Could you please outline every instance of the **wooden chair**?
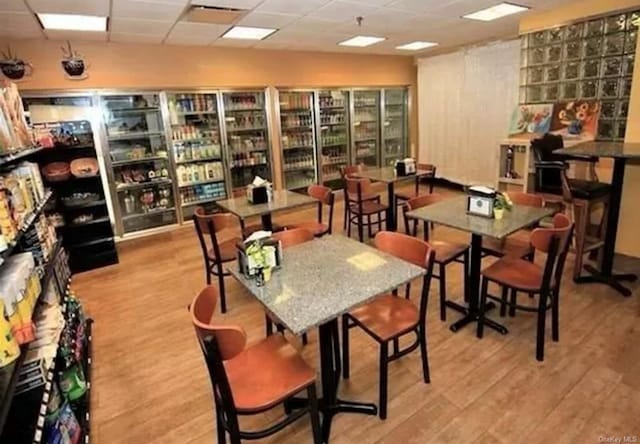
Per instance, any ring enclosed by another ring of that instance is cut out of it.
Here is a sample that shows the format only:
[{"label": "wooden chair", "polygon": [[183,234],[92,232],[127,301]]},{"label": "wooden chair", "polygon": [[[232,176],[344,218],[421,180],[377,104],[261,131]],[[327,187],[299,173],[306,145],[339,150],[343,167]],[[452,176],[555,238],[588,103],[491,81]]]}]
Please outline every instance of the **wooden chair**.
[{"label": "wooden chair", "polygon": [[[463,279],[465,290],[465,300],[469,299],[468,298],[469,251],[470,247],[468,244],[429,239],[429,223],[423,222],[423,239],[429,243],[435,252],[434,262],[438,267],[438,275],[433,274],[432,277],[439,280],[440,300],[440,319],[446,322],[446,302],[447,298],[446,281],[446,266],[453,262],[463,263]],[[443,196],[436,194],[429,194],[410,199],[403,208],[406,233],[413,236],[417,236],[418,225],[418,221],[414,219],[412,228],[410,228],[410,219],[407,218],[406,213],[413,210],[424,207],[443,200]]]},{"label": "wooden chair", "polygon": [[[315,384],[316,372],[281,335],[273,335],[251,346],[246,346],[247,339],[245,331],[239,326],[218,324],[212,321],[219,293],[215,287],[207,286],[197,295],[189,307],[198,340],[205,358],[213,390],[217,425],[218,444],[226,444],[226,436],[228,432],[232,444],[240,444],[243,439],[250,440],[261,439],[278,432],[308,413],[311,420],[314,444],[321,444],[319,418]],[[281,420],[265,429],[250,431],[241,431],[237,417],[265,412],[306,390],[309,402],[308,406],[288,414]]]},{"label": "wooden chair", "polygon": [[[436,173],[436,167],[433,165],[426,164],[428,165],[420,165],[419,167],[420,169],[431,170],[431,174],[428,176],[415,176],[415,187],[413,191],[398,191],[395,193],[398,206],[404,206],[406,202],[416,197],[420,196],[420,186],[420,181],[426,177],[430,179],[434,178]],[[433,194],[433,189],[434,185],[432,180],[430,180],[428,184],[429,190],[429,194]]]},{"label": "wooden chair", "polygon": [[[291,224],[288,228],[303,228],[309,230],[317,237],[321,237],[332,232],[334,205],[335,196],[330,188],[319,185],[312,185],[308,187],[308,195],[318,200],[317,213],[317,221],[311,221]],[[328,219],[326,223],[323,220],[323,207],[328,206]]]},{"label": "wooden chair", "polygon": [[[536,249],[547,254],[544,267],[520,258],[506,256],[482,271],[482,281],[480,307],[480,315],[477,327],[477,338],[482,338],[483,334],[486,300],[491,299],[499,302],[501,306],[510,305],[521,311],[534,312],[538,313],[536,358],[539,362],[544,360],[545,326],[547,309],[552,311],[552,339],[557,342],[559,338],[559,297],[562,275],[573,229],[573,224],[565,214],[556,214],[553,219],[553,228],[538,228],[533,231],[530,238],[532,246]],[[539,296],[537,307],[519,305],[514,302],[507,301],[507,294],[510,289],[512,293],[520,291]],[[502,296],[499,298],[488,294],[488,282],[494,282],[502,287]]]},{"label": "wooden chair", "polygon": [[[353,165],[341,167],[340,170],[341,179],[343,183],[344,209],[344,225],[343,229],[346,230],[349,218],[349,209],[351,202],[348,195],[347,188],[347,184],[346,179],[351,178],[359,172],[367,167],[363,164]],[[380,195],[376,193],[370,192],[372,193],[362,195],[364,201],[371,200],[380,203]]]},{"label": "wooden chair", "polygon": [[[410,353],[419,347],[421,351],[423,378],[425,383],[430,383],[427,349],[426,318],[429,289],[435,252],[431,246],[426,242],[404,234],[392,232],[379,232],[375,238],[375,245],[380,250],[423,268],[427,271],[423,279],[419,308],[409,299],[398,297],[396,293],[380,296],[373,301],[344,315],[342,319],[343,343],[343,378],[349,379],[349,329],[358,326],[380,344],[379,417],[385,420],[387,416],[387,402],[388,364]],[[409,346],[400,351],[399,339],[414,332],[418,338]],[[393,353],[389,354],[389,343],[393,343]]]},{"label": "wooden chair", "polygon": [[[273,239],[281,242],[282,248],[284,249],[306,242],[314,240],[314,235],[311,231],[304,228],[295,228],[287,230],[281,231],[272,235]],[[266,328],[266,335],[269,336],[273,334],[273,327],[274,321],[270,318],[268,314],[265,314]],[[302,333],[302,339],[303,345],[308,345],[308,338],[307,333]],[[284,327],[276,322],[276,327],[279,333],[284,333]]]},{"label": "wooden chair", "polygon": [[[364,219],[366,216],[369,237],[372,237],[372,224],[377,222],[379,231],[382,231],[382,222],[386,221],[386,214],[388,206],[367,197],[372,195],[371,188],[371,182],[369,179],[353,178],[346,178],[346,192],[349,204],[348,219],[348,236],[351,237],[351,225],[356,224],[358,228],[358,235],[360,243],[364,241],[363,228],[365,224]],[[373,215],[377,216],[375,220],[370,219]]]},{"label": "wooden chair", "polygon": [[[217,234],[223,229],[233,225],[235,218],[231,213],[222,213],[206,214],[202,207],[197,207],[194,212],[193,219],[196,230],[202,251],[205,268],[206,281],[207,285],[211,285],[211,275],[217,276],[220,291],[221,301],[220,307],[222,313],[226,313],[227,309],[226,302],[226,295],[224,279],[225,276],[230,276],[230,273],[224,270],[223,264],[236,260],[237,255],[236,250],[236,245],[241,239],[237,236],[220,243]],[[209,246],[206,239],[206,235],[209,235]]]}]

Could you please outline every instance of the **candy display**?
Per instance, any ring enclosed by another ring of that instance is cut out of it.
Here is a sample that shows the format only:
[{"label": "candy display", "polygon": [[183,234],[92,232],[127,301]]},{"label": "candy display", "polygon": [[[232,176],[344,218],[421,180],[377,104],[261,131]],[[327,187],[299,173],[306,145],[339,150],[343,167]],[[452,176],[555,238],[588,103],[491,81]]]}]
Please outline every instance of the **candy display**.
[{"label": "candy display", "polygon": [[11,82],[0,82],[0,155],[12,154],[34,146],[33,134],[31,130],[28,126],[24,117],[24,111],[21,98],[16,85]]},{"label": "candy display", "polygon": [[[32,315],[37,299],[40,294],[40,283],[33,255],[29,253],[14,254],[7,259],[0,270],[0,297],[2,301],[5,315],[8,320],[13,338],[21,345],[34,339],[34,326],[32,320]],[[12,349],[11,344],[7,344],[9,355]]]}]

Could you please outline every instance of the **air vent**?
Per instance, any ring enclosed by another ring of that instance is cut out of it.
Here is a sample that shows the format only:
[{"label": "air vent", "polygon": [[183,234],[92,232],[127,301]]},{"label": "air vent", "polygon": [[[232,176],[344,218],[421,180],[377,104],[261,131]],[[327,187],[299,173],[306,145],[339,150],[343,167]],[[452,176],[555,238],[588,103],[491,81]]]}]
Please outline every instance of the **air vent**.
[{"label": "air vent", "polygon": [[248,10],[211,6],[206,6],[193,4],[186,13],[183,20],[185,21],[212,24],[223,24],[228,25],[236,23],[241,18],[248,13]]}]

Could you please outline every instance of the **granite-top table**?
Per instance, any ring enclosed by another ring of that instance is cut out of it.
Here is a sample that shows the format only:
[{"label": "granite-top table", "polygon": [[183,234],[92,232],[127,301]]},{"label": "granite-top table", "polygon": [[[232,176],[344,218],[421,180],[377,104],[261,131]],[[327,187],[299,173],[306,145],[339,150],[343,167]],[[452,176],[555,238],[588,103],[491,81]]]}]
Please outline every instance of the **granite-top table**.
[{"label": "granite-top table", "polygon": [[[471,245],[469,280],[469,303],[468,308],[452,301],[447,301],[447,306],[466,315],[449,327],[454,333],[471,322],[477,321],[479,315],[478,308],[479,304],[482,250],[482,237],[487,236],[502,239],[522,229],[531,225],[552,214],[554,210],[550,208],[542,208],[517,205],[513,205],[511,211],[506,211],[501,220],[466,214],[467,202],[467,196],[461,196],[442,201],[407,213],[406,217],[443,225],[466,232],[470,232],[472,236]],[[509,333],[505,327],[490,319],[485,318],[485,324],[503,334]],[[487,309],[493,308],[495,304],[487,304]]]},{"label": "granite-top table", "polygon": [[586,142],[571,147],[553,151],[554,154],[573,156],[584,156],[614,159],[614,166],[611,187],[607,226],[600,270],[588,265],[584,267],[590,274],[589,276],[582,276],[575,280],[579,283],[604,283],[615,289],[628,298],[632,292],[622,285],[619,281],[637,281],[637,275],[632,273],[622,274],[613,273],[613,265],[623,186],[625,168],[627,161],[632,161],[640,162],[640,143],[590,142]]},{"label": "granite-top table", "polygon": [[260,204],[251,204],[245,196],[216,201],[216,205],[237,216],[242,220],[255,216],[261,216],[263,228],[268,231],[273,231],[273,226],[271,214],[274,212],[298,207],[310,204],[317,204],[317,200],[305,194],[296,193],[286,190],[274,190],[271,202]]},{"label": "granite-top table", "polygon": [[322,427],[323,443],[329,441],[332,418],[337,413],[357,413],[377,415],[377,407],[373,404],[339,400],[337,394],[341,370],[338,319],[341,315],[379,295],[384,294],[425,274],[426,270],[341,235],[329,235],[321,238],[291,247],[283,251],[283,263],[280,269],[273,271],[270,281],[259,287],[235,268],[231,267],[230,272],[264,307],[279,323],[297,336],[318,326],[322,388],[322,399],[319,403],[322,416]]}]

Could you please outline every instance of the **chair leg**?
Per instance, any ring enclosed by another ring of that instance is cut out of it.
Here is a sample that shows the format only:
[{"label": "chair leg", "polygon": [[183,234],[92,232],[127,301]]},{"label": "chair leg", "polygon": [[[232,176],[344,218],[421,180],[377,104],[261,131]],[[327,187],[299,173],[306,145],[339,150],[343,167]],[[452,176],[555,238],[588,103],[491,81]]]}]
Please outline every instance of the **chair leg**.
[{"label": "chair leg", "polygon": [[536,359],[539,361],[544,361],[544,352],[545,334],[546,312],[546,308],[548,295],[545,291],[540,294],[540,300],[538,309],[537,332],[536,355]]},{"label": "chair leg", "polygon": [[346,229],[347,227],[348,220],[349,216],[349,205],[348,200],[345,192],[344,203],[344,220],[343,225],[344,225],[343,229]]},{"label": "chair leg", "polygon": [[266,335],[267,337],[272,335],[273,333],[273,322],[269,316],[265,314],[265,319]]},{"label": "chair leg", "polygon": [[226,299],[226,294],[224,281],[223,268],[221,264],[218,264],[218,279],[220,294],[220,301],[221,313],[225,314],[227,310]]},{"label": "chair leg", "polygon": [[557,288],[552,295],[553,300],[552,301],[552,340],[558,343],[559,339],[559,291]]},{"label": "chair leg", "polygon": [[516,309],[515,305],[517,302],[517,290],[515,289],[511,289],[510,300],[511,305],[509,309],[509,316],[511,317],[515,317],[516,313]]},{"label": "chair leg", "polygon": [[364,233],[363,232],[363,225],[364,223],[363,218],[361,214],[358,214],[357,218],[358,234],[360,243],[361,242],[363,242]]},{"label": "chair leg", "polygon": [[378,221],[378,232],[382,231],[382,220],[381,213],[378,213],[377,217]]},{"label": "chair leg", "polygon": [[302,336],[302,343],[304,346],[308,345],[308,337],[307,333],[303,333]]},{"label": "chair leg", "polygon": [[368,237],[371,238],[373,237],[372,231],[372,227],[371,214],[367,215],[367,221],[368,233]]},{"label": "chair leg", "polygon": [[420,326],[418,330],[421,355],[423,375],[423,379],[425,383],[430,383],[430,374],[428,360],[427,345],[426,330],[424,326]]},{"label": "chair leg", "polygon": [[463,259],[463,268],[464,278],[463,282],[464,288],[464,301],[468,303],[470,299],[469,296],[470,289],[469,280],[469,272],[470,268],[469,267],[470,262],[469,258],[470,252],[468,249],[464,252]]},{"label": "chair leg", "polygon": [[383,420],[387,418],[387,403],[388,381],[388,342],[383,342],[380,349],[379,390],[379,417]]},{"label": "chair leg", "polygon": [[483,336],[484,324],[485,314],[485,310],[487,295],[488,285],[488,281],[486,278],[482,278],[481,296],[480,298],[478,310],[479,310],[479,315],[477,323],[477,338],[481,339]]},{"label": "chair leg", "polygon": [[446,321],[446,297],[447,299],[446,290],[446,267],[442,262],[439,266],[439,277],[440,303],[440,317],[441,321]]},{"label": "chair leg", "polygon": [[321,444],[322,442],[319,416],[318,401],[317,399],[315,383],[312,383],[307,389],[307,394],[309,402],[309,411],[312,429],[313,439],[313,444]]},{"label": "chair leg", "polygon": [[343,338],[342,345],[343,377],[345,379],[349,379],[350,368],[349,349],[349,320],[347,316],[343,314],[342,319],[342,334]]},{"label": "chair leg", "polygon": [[216,408],[216,428],[218,444],[226,444],[226,433],[223,424],[221,416],[221,412],[220,414],[217,407]]},{"label": "chair leg", "polygon": [[351,236],[351,232],[352,224],[351,216],[349,213],[348,218],[348,226],[347,235],[350,239]]},{"label": "chair leg", "polygon": [[211,265],[207,262],[205,262],[205,271],[206,281],[207,285],[211,285]]},{"label": "chair leg", "polygon": [[507,303],[508,291],[508,287],[504,286],[502,286],[501,300],[500,307],[500,311],[499,313],[500,317],[504,317],[506,315]]},{"label": "chair leg", "polygon": [[585,203],[580,203],[578,204],[574,202],[573,207],[574,212],[575,228],[574,236],[575,238],[575,260],[573,274],[574,280],[581,276],[584,257],[584,253],[586,237],[586,229],[588,224],[589,216],[588,205]]},{"label": "chair leg", "polygon": [[408,283],[405,288],[405,299],[410,299],[411,288],[411,284],[409,283]]}]

